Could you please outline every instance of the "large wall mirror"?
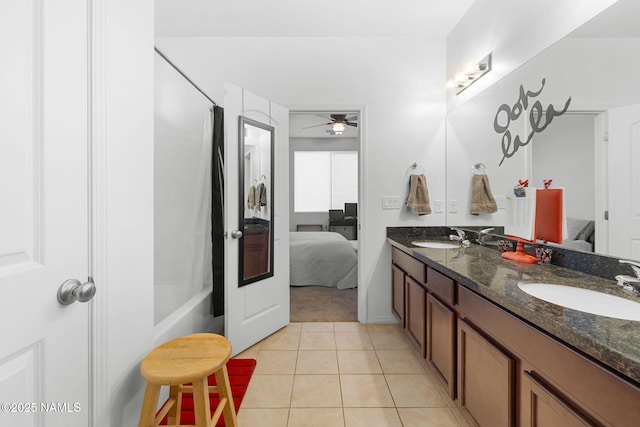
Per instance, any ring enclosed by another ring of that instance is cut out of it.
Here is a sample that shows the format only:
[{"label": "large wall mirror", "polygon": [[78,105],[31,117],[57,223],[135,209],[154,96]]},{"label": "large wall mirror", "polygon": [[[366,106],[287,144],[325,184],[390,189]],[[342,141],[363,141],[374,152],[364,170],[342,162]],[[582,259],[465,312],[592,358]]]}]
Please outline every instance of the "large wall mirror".
[{"label": "large wall mirror", "polygon": [[274,152],[274,127],[240,116],[239,120],[240,174],[239,180],[240,202],[239,210],[240,214],[239,223],[242,234],[239,246],[239,287],[273,276],[273,262],[274,234],[273,230],[274,210],[273,204],[274,196],[273,174]]},{"label": "large wall mirror", "polygon": [[[471,167],[478,161],[486,165],[492,191],[500,206],[519,179],[528,179],[532,187],[543,188],[543,179],[553,179],[553,186],[565,188],[565,209],[568,220],[568,238],[564,243],[568,248],[640,260],[640,227],[640,80],[637,75],[640,64],[640,3],[636,0],[620,0],[600,14],[464,104],[449,113],[447,120],[447,200],[457,202],[457,212],[447,212],[447,226],[504,226],[504,208],[493,214],[469,215]],[[526,91],[541,92],[529,98],[528,107],[518,119],[509,124],[511,134],[525,140],[532,133],[531,110],[534,102],[539,100],[545,110],[550,105],[560,111],[571,97],[567,113],[554,118],[542,132],[536,132],[529,144],[509,153],[513,156],[505,158],[501,144],[502,137],[494,128],[494,120],[501,104],[515,105],[518,101],[521,87]],[[594,227],[594,234],[586,239],[589,225]]]}]

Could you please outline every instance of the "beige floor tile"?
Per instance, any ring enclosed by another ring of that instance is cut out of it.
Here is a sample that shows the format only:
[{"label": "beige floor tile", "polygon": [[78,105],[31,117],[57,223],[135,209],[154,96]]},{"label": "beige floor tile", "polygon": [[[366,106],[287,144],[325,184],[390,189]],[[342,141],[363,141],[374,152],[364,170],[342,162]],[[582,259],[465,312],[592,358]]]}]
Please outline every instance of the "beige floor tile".
[{"label": "beige floor tile", "polygon": [[399,408],[398,411],[400,415],[403,425],[414,427],[461,427],[457,420],[449,408]]},{"label": "beige floor tile", "polygon": [[367,332],[367,324],[362,324],[358,322],[334,322],[334,332]]},{"label": "beige floor tile", "polygon": [[294,322],[290,323],[279,331],[280,332],[292,333],[295,332],[299,333],[301,332],[303,323],[299,322]]},{"label": "beige floor tile", "polygon": [[373,343],[372,343],[368,333],[365,331],[357,331],[353,332],[335,332],[336,348],[339,350],[366,350],[373,349]]},{"label": "beige floor tile", "polygon": [[263,342],[260,342],[255,345],[251,347],[238,354],[233,358],[235,359],[257,359],[259,352],[263,345]]},{"label": "beige floor tile", "polygon": [[336,351],[330,350],[303,350],[298,352],[298,357],[295,372],[297,374],[338,374],[338,365]]},{"label": "beige floor tile", "polygon": [[287,427],[344,427],[344,422],[343,412],[342,408],[291,408]]},{"label": "beige floor tile", "polygon": [[287,425],[289,410],[288,408],[268,409],[263,409],[245,408],[242,404],[241,409],[238,413],[238,425],[249,427],[255,426],[266,427],[282,427]]},{"label": "beige floor tile", "polygon": [[259,352],[256,365],[255,374],[294,374],[298,355],[298,351],[284,350],[263,350]]},{"label": "beige floor tile", "polygon": [[[401,427],[402,425],[398,414],[396,408],[344,408],[345,427]],[[405,426],[413,426],[409,424],[405,424]]]},{"label": "beige floor tile", "polygon": [[298,350],[300,339],[300,333],[279,332],[270,336],[264,340],[261,350]]},{"label": "beige floor tile", "polygon": [[302,332],[334,332],[334,324],[331,322],[303,322],[302,325]]},{"label": "beige floor tile", "polygon": [[376,350],[376,352],[381,365],[382,369],[385,374],[424,374],[425,372],[421,363],[417,356],[410,350]]},{"label": "beige floor tile", "polygon": [[343,403],[344,407],[394,407],[394,403],[389,390],[385,379],[383,375],[340,375],[340,381],[342,392]]},{"label": "beige floor tile", "polygon": [[369,335],[373,344],[375,349],[409,349],[409,344],[405,336],[404,332],[395,328],[371,328],[369,331]]},{"label": "beige floor tile", "polygon": [[341,374],[381,374],[382,370],[377,357],[375,351],[371,350],[339,350],[337,353],[339,370]]},{"label": "beige floor tile", "polygon": [[395,407],[434,407],[447,408],[447,405],[437,388],[430,378],[426,374],[414,375],[385,375],[385,377],[395,403]]},{"label": "beige floor tile", "polygon": [[299,350],[336,350],[335,337],[334,332],[302,332],[300,335],[300,341]]},{"label": "beige floor tile", "polygon": [[371,332],[403,332],[403,331],[402,327],[398,324],[367,324],[367,329]]},{"label": "beige floor tile", "polygon": [[340,386],[340,380],[338,375],[295,375],[291,403],[291,407],[322,408],[337,408],[342,407],[342,402]]},{"label": "beige floor tile", "polygon": [[294,375],[256,375],[254,374],[251,379],[241,406],[242,409],[249,408],[290,408],[292,391],[293,387]]}]

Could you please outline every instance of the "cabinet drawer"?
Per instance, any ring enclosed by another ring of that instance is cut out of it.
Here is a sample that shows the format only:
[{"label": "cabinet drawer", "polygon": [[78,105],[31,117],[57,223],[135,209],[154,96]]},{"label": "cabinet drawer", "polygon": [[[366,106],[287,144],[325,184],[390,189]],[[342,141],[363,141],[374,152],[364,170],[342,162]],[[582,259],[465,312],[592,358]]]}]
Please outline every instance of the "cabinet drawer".
[{"label": "cabinet drawer", "polygon": [[421,283],[426,283],[426,266],[421,262],[409,255],[394,247],[392,250],[392,262],[416,280]]},{"label": "cabinet drawer", "polygon": [[455,291],[456,289],[454,280],[446,276],[431,268],[427,267],[427,288],[442,301],[451,306],[455,305]]}]

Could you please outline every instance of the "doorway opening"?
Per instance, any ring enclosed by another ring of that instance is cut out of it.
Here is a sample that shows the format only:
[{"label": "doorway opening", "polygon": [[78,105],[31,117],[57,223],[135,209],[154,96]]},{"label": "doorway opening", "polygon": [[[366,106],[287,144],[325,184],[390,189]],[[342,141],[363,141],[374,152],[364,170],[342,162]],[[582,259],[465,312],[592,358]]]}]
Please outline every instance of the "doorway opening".
[{"label": "doorway opening", "polygon": [[360,235],[362,196],[362,108],[331,108],[290,110],[290,183],[289,187],[291,244],[290,251],[291,266],[290,310],[292,322],[301,321],[359,321],[359,301],[362,297],[358,273],[361,255]]}]

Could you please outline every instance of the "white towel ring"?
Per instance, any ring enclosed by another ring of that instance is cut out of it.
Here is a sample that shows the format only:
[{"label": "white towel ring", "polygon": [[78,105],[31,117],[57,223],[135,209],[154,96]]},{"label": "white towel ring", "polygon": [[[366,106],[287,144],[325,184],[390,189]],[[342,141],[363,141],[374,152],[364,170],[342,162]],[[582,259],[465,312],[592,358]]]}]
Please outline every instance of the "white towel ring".
[{"label": "white towel ring", "polygon": [[425,168],[419,163],[415,163],[414,161],[414,163],[410,165],[407,169],[405,173],[405,177],[409,175],[410,174],[417,174],[415,173],[425,174],[426,172]]},{"label": "white towel ring", "polygon": [[487,169],[486,165],[480,162],[475,162],[477,163],[474,163],[471,169],[472,174],[485,174],[487,173]]}]

